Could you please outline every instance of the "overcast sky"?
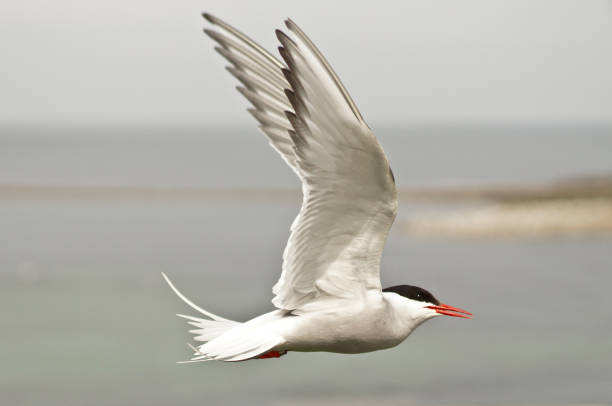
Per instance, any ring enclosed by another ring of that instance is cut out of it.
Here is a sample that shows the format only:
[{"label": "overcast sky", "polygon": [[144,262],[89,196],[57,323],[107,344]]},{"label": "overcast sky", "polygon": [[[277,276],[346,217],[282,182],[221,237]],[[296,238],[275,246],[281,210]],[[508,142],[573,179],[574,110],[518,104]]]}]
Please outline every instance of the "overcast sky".
[{"label": "overcast sky", "polygon": [[233,24],[276,54],[275,28],[280,27],[285,17],[292,17],[322,50],[349,90],[367,121],[403,123],[416,121],[527,122],[612,122],[612,2],[607,0],[505,0],[343,1],[277,1],[113,0],[95,1],[73,0],[4,1],[0,7],[0,122],[120,122],[247,123],[252,119],[243,111],[247,104],[234,89],[236,83],[224,69],[221,57],[212,51],[213,42],[200,32],[205,23],[199,12],[206,10]]}]

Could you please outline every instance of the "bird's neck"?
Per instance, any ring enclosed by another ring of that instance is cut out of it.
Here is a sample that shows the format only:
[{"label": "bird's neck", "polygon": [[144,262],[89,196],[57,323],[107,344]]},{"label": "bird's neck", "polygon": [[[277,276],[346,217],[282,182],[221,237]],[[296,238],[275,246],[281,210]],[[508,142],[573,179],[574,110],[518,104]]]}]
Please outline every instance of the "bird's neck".
[{"label": "bird's neck", "polygon": [[394,293],[383,292],[383,296],[388,306],[389,316],[396,330],[396,334],[401,335],[405,338],[415,329],[427,319],[420,316],[419,308],[406,299]]}]

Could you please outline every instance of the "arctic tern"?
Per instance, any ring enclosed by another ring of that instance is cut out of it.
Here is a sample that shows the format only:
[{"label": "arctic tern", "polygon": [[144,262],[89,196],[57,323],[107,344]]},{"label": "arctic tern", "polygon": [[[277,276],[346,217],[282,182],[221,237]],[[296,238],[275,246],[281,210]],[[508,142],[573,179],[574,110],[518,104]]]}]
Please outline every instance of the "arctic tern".
[{"label": "arctic tern", "polygon": [[203,344],[191,347],[195,351],[189,363],[214,360],[233,361],[279,357],[290,351],[323,351],[341,353],[362,353],[398,346],[421,323],[440,315],[470,318],[471,312],[441,303],[427,290],[412,285],[400,285],[382,289],[380,278],[381,254],[398,207],[398,202],[394,176],[384,152],[341,81],[321,53],[297,25],[291,19],[285,22],[290,35],[276,31],[281,59],[277,58],[235,28],[205,12],[203,17],[215,28],[203,30],[219,45],[215,48],[229,63],[227,69],[242,84],[236,88],[254,106],[248,110],[259,123],[259,127],[270,143],[302,182],[303,203],[291,227],[291,233],[284,252],[281,276],[273,288],[275,310],[242,323],[220,317],[197,306],[178,291],[164,273],[165,280],[181,299],[205,317],[182,315],[193,327],[194,340]]}]

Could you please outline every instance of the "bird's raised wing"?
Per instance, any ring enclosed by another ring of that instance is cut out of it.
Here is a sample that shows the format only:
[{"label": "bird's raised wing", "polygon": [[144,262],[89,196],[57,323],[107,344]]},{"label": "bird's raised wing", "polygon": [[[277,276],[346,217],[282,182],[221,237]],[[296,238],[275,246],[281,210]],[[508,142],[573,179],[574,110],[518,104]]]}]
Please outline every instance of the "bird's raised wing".
[{"label": "bird's raised wing", "polygon": [[284,64],[244,34],[223,21],[205,12],[203,18],[222,30],[218,31],[207,29],[203,31],[220,45],[214,49],[231,63],[226,69],[242,83],[236,88],[254,106],[248,110],[260,124],[259,128],[267,137],[271,145],[281,156],[290,167],[300,176],[295,160],[294,145],[288,132],[294,129],[284,113],[293,110],[285,94],[285,90],[290,87],[283,74]]},{"label": "bird's raised wing", "polygon": [[278,308],[295,310],[316,299],[328,297],[357,298],[370,289],[380,290],[380,261],[384,243],[396,214],[397,195],[392,173],[385,154],[340,80],[317,48],[291,20],[285,21],[292,38],[277,30],[277,36],[282,45],[279,50],[285,63],[280,62],[248,38],[216,18],[205,15],[208,20],[223,29],[224,33],[206,32],[223,46],[219,52],[234,65],[229,70],[247,87],[241,91],[254,106],[253,114],[273,146],[302,180],[303,200],[301,211],[291,226],[291,234],[284,253],[282,274],[273,289],[275,296],[273,302]]}]

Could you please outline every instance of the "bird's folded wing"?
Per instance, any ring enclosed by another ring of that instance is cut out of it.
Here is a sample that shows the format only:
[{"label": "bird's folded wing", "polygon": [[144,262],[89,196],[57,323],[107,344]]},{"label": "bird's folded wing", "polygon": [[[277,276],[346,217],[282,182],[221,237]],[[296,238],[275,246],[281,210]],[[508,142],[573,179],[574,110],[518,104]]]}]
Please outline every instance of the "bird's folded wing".
[{"label": "bird's folded wing", "polygon": [[277,60],[252,41],[215,17],[206,18],[233,36],[208,33],[222,45],[220,52],[234,65],[230,71],[247,87],[241,91],[255,106],[254,115],[273,146],[302,180],[303,200],[301,210],[291,227],[291,234],[284,253],[282,274],[275,286],[273,304],[282,309],[295,310],[314,300],[332,297],[357,297],[369,289],[380,289],[379,266],[384,243],[396,214],[397,195],[392,173],[383,150],[362,117],[347,91],[322,55],[300,29],[290,19],[286,23],[292,38],[277,30],[277,35],[282,45],[279,49],[285,64]]}]

